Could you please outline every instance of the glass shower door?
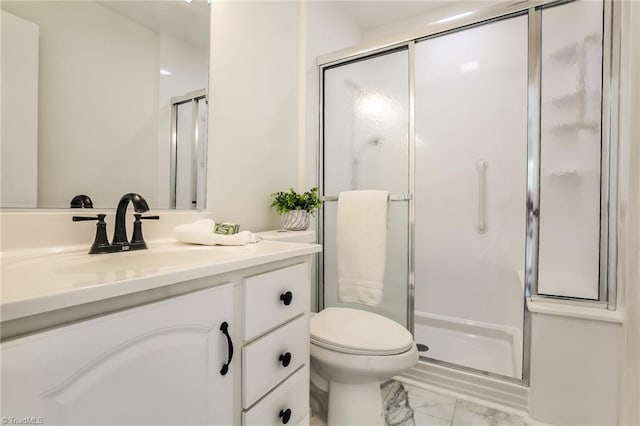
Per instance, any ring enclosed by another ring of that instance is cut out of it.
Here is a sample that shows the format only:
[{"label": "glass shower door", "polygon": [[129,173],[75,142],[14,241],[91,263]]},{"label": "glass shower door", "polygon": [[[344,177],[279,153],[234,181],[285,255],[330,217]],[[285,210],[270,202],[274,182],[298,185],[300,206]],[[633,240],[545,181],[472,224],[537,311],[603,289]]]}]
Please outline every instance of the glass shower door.
[{"label": "glass shower door", "polygon": [[[392,195],[408,193],[409,187],[409,109],[408,52],[405,48],[324,69],[323,80],[323,162],[323,196],[336,196],[340,191],[366,189],[373,190],[387,190]],[[337,202],[326,201],[323,208],[323,249],[324,307],[345,306],[372,311],[390,318],[403,325],[407,326],[408,250],[408,201],[390,201],[387,245],[386,268],[382,304],[374,307],[357,304],[341,303],[337,301],[336,230]]]},{"label": "glass shower door", "polygon": [[205,206],[206,186],[207,121],[207,105],[206,92],[204,89],[181,97],[172,99],[172,139],[171,164],[170,202],[172,208],[189,210],[194,209],[203,210]]},{"label": "glass shower door", "polygon": [[524,283],[527,157],[527,17],[521,16],[478,26],[416,43],[415,274],[415,342],[427,345],[429,350],[420,354],[432,359],[520,379],[522,372],[523,321],[524,315]]}]

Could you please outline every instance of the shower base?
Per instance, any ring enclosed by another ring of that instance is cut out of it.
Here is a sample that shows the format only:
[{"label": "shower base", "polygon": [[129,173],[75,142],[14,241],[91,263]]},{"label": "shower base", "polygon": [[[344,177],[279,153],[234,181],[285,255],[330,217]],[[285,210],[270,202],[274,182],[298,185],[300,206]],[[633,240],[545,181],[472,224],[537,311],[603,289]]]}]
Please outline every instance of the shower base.
[{"label": "shower base", "polygon": [[414,331],[416,343],[426,345],[429,349],[425,352],[420,352],[421,356],[450,363],[511,377],[520,378],[522,370],[522,332],[518,329],[498,325],[465,320],[441,315],[415,311]]}]

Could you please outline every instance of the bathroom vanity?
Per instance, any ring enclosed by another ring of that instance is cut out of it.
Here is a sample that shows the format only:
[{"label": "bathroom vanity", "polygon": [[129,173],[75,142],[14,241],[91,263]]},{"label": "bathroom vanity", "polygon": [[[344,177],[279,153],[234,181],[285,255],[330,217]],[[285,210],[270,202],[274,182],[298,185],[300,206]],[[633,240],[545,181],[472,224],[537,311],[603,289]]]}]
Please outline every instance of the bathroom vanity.
[{"label": "bathroom vanity", "polygon": [[79,252],[3,256],[2,311],[2,417],[10,422],[27,419],[33,424],[109,424],[244,425],[309,424],[309,315],[310,265],[313,253],[320,251],[319,245],[263,241],[257,244],[240,247],[205,247],[168,243],[150,247],[149,251],[90,256]]}]

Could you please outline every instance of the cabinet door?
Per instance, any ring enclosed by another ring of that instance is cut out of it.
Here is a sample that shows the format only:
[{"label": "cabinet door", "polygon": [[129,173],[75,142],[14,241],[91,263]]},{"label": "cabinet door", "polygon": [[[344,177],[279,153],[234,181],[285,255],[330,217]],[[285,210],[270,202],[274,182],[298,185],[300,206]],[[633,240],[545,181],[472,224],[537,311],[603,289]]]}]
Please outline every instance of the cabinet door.
[{"label": "cabinet door", "polygon": [[66,326],[8,342],[2,345],[2,416],[7,417],[42,417],[43,424],[85,425],[98,424],[121,425],[168,425],[233,424],[233,362],[227,375],[221,375],[221,369],[228,356],[227,338],[220,330],[221,323],[227,321],[232,332],[233,285],[226,284],[212,288]]}]

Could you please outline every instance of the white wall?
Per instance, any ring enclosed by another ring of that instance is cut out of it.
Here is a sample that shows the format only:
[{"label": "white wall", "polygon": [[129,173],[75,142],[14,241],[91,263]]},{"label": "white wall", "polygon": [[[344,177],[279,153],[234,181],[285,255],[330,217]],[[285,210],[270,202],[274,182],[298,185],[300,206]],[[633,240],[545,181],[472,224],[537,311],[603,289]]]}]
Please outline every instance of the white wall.
[{"label": "white wall", "polygon": [[[304,7],[304,67],[301,71],[301,87],[304,88],[301,116],[302,136],[299,141],[298,189],[305,190],[319,185],[318,178],[319,118],[319,76],[317,64],[317,57],[358,43],[361,38],[361,29],[351,18],[343,13],[331,2],[305,2]],[[312,277],[311,309],[315,311],[317,302],[317,279],[314,273]],[[312,229],[318,227],[315,219],[311,225]]]},{"label": "white wall", "polygon": [[316,60],[318,56],[333,52],[359,43],[362,37],[362,32],[360,28],[354,21],[331,2],[306,2],[306,68],[305,137],[302,141],[304,149],[303,163],[304,167],[300,174],[299,185],[303,188],[310,188],[318,185],[318,172],[317,168],[319,135],[318,123],[319,109],[319,77]]},{"label": "white wall", "polygon": [[458,0],[447,3],[443,1],[436,7],[425,13],[410,18],[388,23],[364,32],[362,38],[363,43],[397,38],[398,36],[429,31],[433,26],[438,25],[435,21],[464,13],[481,10],[499,3],[499,1],[476,0],[468,1],[462,1]]},{"label": "white wall", "polygon": [[2,115],[1,124],[0,151],[2,175],[1,174],[0,207],[36,207],[37,199],[38,158],[38,41],[39,29],[37,25],[4,11],[0,11],[1,49],[1,110]]},{"label": "white wall", "polygon": [[278,214],[269,208],[271,193],[296,186],[298,173],[298,144],[299,114],[298,97],[299,37],[302,37],[299,16],[299,4],[292,2],[211,2],[211,45],[209,137],[207,209],[214,213],[214,220],[240,223],[242,229],[256,231],[279,228]]},{"label": "white wall", "polygon": [[619,213],[626,230],[620,236],[624,250],[619,251],[619,259],[622,266],[619,277],[623,279],[625,287],[620,289],[624,303],[626,314],[624,328],[624,351],[622,355],[622,368],[620,397],[620,425],[640,425],[640,347],[640,147],[637,143],[640,139],[640,123],[637,118],[640,114],[640,4],[633,2],[623,2],[622,7],[622,32],[623,36],[621,70],[621,118],[620,133],[621,149],[620,156],[621,161],[620,173],[621,203],[624,207]]},{"label": "white wall", "polygon": [[618,419],[619,377],[622,371],[620,364],[622,328],[620,323],[590,320],[535,313],[532,319],[530,402],[530,414],[536,421],[551,425],[594,426],[616,425]]}]

